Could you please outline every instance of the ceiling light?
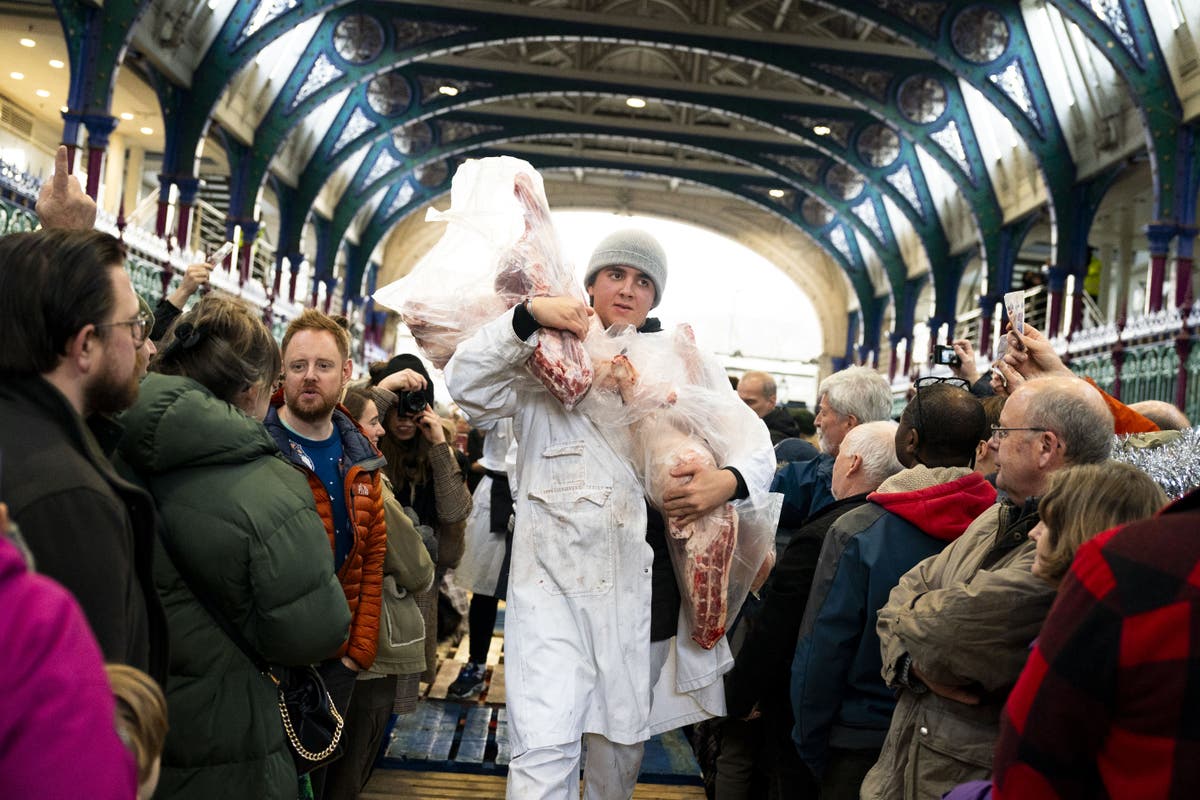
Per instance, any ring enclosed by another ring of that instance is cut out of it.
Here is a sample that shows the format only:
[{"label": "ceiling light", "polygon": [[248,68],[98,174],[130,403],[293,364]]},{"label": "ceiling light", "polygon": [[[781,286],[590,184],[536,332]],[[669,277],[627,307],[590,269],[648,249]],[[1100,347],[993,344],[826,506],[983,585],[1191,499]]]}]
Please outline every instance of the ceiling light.
[{"label": "ceiling light", "polygon": [[813,128],[813,134],[820,136],[828,136],[831,132],[831,128],[826,125],[818,125]]},{"label": "ceiling light", "polygon": [[773,198],[779,199],[785,197],[785,190],[776,188],[769,190],[768,194]]},{"label": "ceiling light", "polygon": [[52,59],[48,62],[50,67],[56,69],[62,69],[65,65],[63,61],[56,59]]},{"label": "ceiling light", "polygon": [[459,93],[459,89],[457,87],[450,85],[441,85],[438,90],[442,95],[453,97]]},{"label": "ceiling light", "polygon": [[66,105],[60,107],[60,111],[64,114],[68,113],[69,109]]},{"label": "ceiling light", "polygon": [[123,112],[119,115],[122,120],[134,120],[134,114],[127,112]]},{"label": "ceiling light", "polygon": [[10,77],[15,80],[20,80],[24,79],[25,75],[23,73],[14,71],[10,73]]},{"label": "ceiling light", "polygon": [[38,97],[48,98],[51,94],[48,90],[42,89],[38,89],[35,93]]},{"label": "ceiling light", "polygon": [[140,132],[145,135],[150,135],[154,133],[153,129],[149,127],[141,127]]},{"label": "ceiling light", "polygon": [[19,44],[24,47],[31,48],[36,46],[35,40],[28,38],[22,38],[19,40]]},{"label": "ceiling light", "polygon": [[626,99],[625,103],[629,108],[640,109],[646,107],[646,101],[639,97],[630,97]]}]

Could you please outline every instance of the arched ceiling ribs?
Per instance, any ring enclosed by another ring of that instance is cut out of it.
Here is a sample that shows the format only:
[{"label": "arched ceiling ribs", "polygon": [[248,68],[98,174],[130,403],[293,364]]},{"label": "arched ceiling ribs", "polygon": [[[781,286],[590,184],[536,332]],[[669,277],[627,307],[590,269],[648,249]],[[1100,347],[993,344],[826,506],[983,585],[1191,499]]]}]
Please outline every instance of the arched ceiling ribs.
[{"label": "arched ceiling ribs", "polygon": [[[891,105],[885,95],[881,101],[867,95],[852,80],[818,70],[808,61],[849,60],[845,46],[830,48],[827,41],[814,48],[790,49],[779,60],[804,59],[803,69],[786,64],[772,65],[817,80],[822,80],[892,122],[901,131],[919,140],[946,169],[969,199],[983,230],[995,230],[1000,224],[1000,210],[974,140],[956,81],[928,59],[884,55],[879,58],[913,72],[937,84],[920,83],[919,89],[946,90],[946,103],[936,96],[938,114],[929,122],[912,122]],[[336,76],[314,90],[310,81],[319,58],[330,58],[318,45],[345,14],[378,7],[371,4],[354,4],[326,17],[312,48],[301,61],[297,75],[276,100],[277,109],[293,108],[292,112],[270,115],[255,144],[265,152],[274,152],[287,130],[289,116],[296,118],[332,94],[378,73],[386,63],[415,58],[421,53],[481,44],[467,28],[483,21],[456,7],[451,17],[457,22],[439,22],[449,14],[440,7],[403,5],[404,12],[423,16],[427,39],[415,47],[402,48],[402,52],[371,62],[370,66],[343,65]],[[543,34],[548,37],[568,37],[576,30],[587,30],[610,37],[620,34],[645,43],[650,34],[668,41],[653,42],[660,47],[701,47],[723,43],[744,50],[732,56],[746,60],[763,53],[762,42],[708,35],[708,41],[695,44],[678,32],[627,28],[614,29],[590,17],[586,22],[561,22],[557,18],[550,27],[539,17],[506,16],[497,23],[498,13],[489,13],[486,41],[505,41],[505,24],[520,23],[520,35]],[[889,77],[889,83],[904,83],[905,72]],[[834,70],[853,76],[852,66]],[[941,78],[928,78],[929,71],[940,71]]]},{"label": "arched ceiling ribs", "polygon": [[[1124,2],[1120,0],[1049,0],[1050,4],[1081,30],[1112,65],[1125,82],[1142,119],[1154,182],[1155,218],[1162,222],[1176,222],[1191,225],[1194,217],[1194,198],[1180,198],[1178,185],[1172,185],[1171,176],[1178,175],[1180,160],[1189,157],[1186,146],[1180,147],[1182,108],[1144,3]],[[1192,217],[1179,212],[1193,208]]]},{"label": "arched ceiling ribs", "polygon": [[[541,119],[537,124],[518,118],[460,111],[453,119],[439,120],[435,140],[448,130],[459,129],[468,135],[445,146],[439,142],[412,158],[396,149],[394,141],[380,140],[362,164],[345,193],[353,198],[373,198],[381,189],[403,179],[419,164],[454,157],[469,150],[495,147],[499,142],[557,140],[572,137],[620,142],[647,141],[652,144],[670,144],[669,150],[711,154],[727,159],[728,164],[685,163],[673,157],[629,152],[626,156],[639,156],[644,164],[686,167],[703,174],[725,174],[724,188],[735,182],[743,193],[756,195],[779,214],[801,214],[812,225],[815,219],[839,218],[871,244],[883,263],[892,291],[902,295],[907,273],[882,203],[875,192],[859,177],[852,197],[839,196],[834,187],[844,186],[828,175],[828,170],[837,170],[841,165],[826,165],[824,183],[785,178],[771,162],[742,141],[701,136],[679,130],[655,132],[653,139],[638,139],[626,128],[576,119],[556,120]],[[343,239],[357,213],[370,201],[338,203],[330,231],[335,242]],[[781,153],[809,153],[808,148],[777,144],[772,150]],[[801,191],[798,196],[778,188],[785,180]],[[821,208],[810,207],[808,197],[817,199]]]},{"label": "arched ceiling ribs", "polygon": [[[877,297],[855,237],[847,231],[842,222],[832,217],[822,225],[816,226],[801,216],[780,206],[766,204],[766,196],[748,192],[728,175],[667,165],[644,166],[623,160],[594,159],[576,155],[528,153],[519,154],[540,170],[561,169],[614,172],[627,178],[634,175],[657,176],[700,185],[738,198],[768,211],[805,233],[843,269],[862,308],[870,310],[877,323],[885,298]],[[418,209],[450,190],[450,169],[442,181],[428,185],[415,176],[393,183],[362,232],[357,250],[359,262],[347,264],[349,286],[359,282],[371,253],[393,226]],[[461,157],[484,157],[503,154],[500,150],[480,148],[465,151]]]},{"label": "arched ceiling ribs", "polygon": [[[794,176],[793,181],[821,181],[823,169],[818,157],[832,157],[852,166],[889,197],[909,220],[927,248],[931,263],[938,263],[948,251],[948,244],[911,143],[863,112],[766,98],[747,98],[740,93],[715,91],[709,87],[663,90],[645,86],[653,91],[642,93],[651,100],[718,109],[722,114],[774,129],[795,141],[802,141],[814,150],[811,158],[784,154],[767,154],[775,171]],[[432,92],[429,107],[413,107],[391,119],[376,115],[362,97],[365,90],[361,85],[349,96],[324,141],[317,147],[310,165],[302,173],[298,189],[300,200],[294,207],[298,214],[304,214],[326,180],[353,153],[370,142],[407,130],[420,139],[433,141],[433,131],[422,128],[420,122],[457,108],[472,107],[497,96],[498,86],[515,93],[517,98],[585,86],[594,91],[619,91],[625,87],[620,81],[579,83],[549,71],[480,72],[467,65],[422,62],[400,70],[413,84],[471,86],[453,98]],[[830,130],[824,136],[813,133],[814,123],[822,123]],[[300,217],[289,227],[296,232],[304,221]],[[711,135],[718,136],[728,129],[719,129]]]}]

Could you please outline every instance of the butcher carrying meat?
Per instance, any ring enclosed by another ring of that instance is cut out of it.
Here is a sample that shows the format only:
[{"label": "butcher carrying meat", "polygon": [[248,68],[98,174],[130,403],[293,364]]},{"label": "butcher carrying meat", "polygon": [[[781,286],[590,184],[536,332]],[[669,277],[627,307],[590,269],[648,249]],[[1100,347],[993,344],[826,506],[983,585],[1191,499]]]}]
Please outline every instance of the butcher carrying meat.
[{"label": "butcher carrying meat", "polygon": [[[682,360],[675,342],[648,313],[661,300],[667,277],[667,258],[659,242],[642,230],[623,230],[604,238],[591,255],[585,275],[586,301],[571,287],[532,293],[458,343],[444,371],[450,395],[477,423],[511,416],[520,448],[514,477],[517,487],[505,629],[506,682],[511,750],[507,792],[509,798],[579,798],[579,765],[586,741],[584,779],[586,796],[631,797],[646,740],[653,734],[725,713],[722,676],[733,664],[728,645],[719,633],[709,649],[696,642],[689,612],[684,611],[667,544],[667,527],[695,538],[710,516],[731,522],[694,560],[693,585],[725,608],[726,622],[718,622],[720,608],[702,615],[706,638],[729,621],[729,593],[720,591],[725,575],[736,575],[737,550],[746,540],[747,521],[779,512],[767,491],[775,466],[767,430],[724,383],[732,414],[750,415],[745,430],[716,443],[697,433],[689,410],[709,390],[680,379],[640,418],[601,420],[586,413],[594,393],[598,409],[624,405],[614,372],[629,364],[648,376],[655,367],[632,345],[624,361],[610,357],[592,381],[591,391],[576,408],[568,408],[543,382],[531,379],[528,363],[544,339],[568,333],[588,347],[592,339],[658,340],[672,364]],[[662,437],[665,448],[670,430],[678,430],[704,457],[670,461],[653,506],[647,500],[645,465],[634,466],[629,443],[634,438]],[[529,169],[531,184],[540,190],[541,180]],[[709,419],[714,429],[725,429],[725,420]],[[640,380],[648,392],[658,381]],[[614,390],[596,393],[598,382]]]}]

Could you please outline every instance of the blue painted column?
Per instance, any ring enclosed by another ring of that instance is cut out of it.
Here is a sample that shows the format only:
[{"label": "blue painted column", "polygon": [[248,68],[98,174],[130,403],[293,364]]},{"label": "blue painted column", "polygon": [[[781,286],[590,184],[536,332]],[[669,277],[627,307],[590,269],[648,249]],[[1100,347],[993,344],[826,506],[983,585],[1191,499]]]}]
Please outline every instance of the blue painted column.
[{"label": "blue painted column", "polygon": [[88,136],[87,184],[86,193],[95,200],[98,195],[98,191],[103,161],[110,137],[118,122],[116,118],[106,114],[85,114],[80,116],[80,120],[87,130]]},{"label": "blue painted column", "polygon": [[257,237],[260,225],[257,221],[250,219],[238,220],[242,233],[242,238],[238,255],[239,273],[239,285],[244,285],[251,275],[251,257],[253,250],[253,245]]},{"label": "blue painted column", "polygon": [[191,214],[199,188],[200,181],[196,178],[181,178],[176,184],[179,188],[179,195],[177,207],[177,220],[176,241],[181,250],[186,249],[188,240]]},{"label": "blue painted column", "polygon": [[1165,280],[1165,269],[1171,243],[1177,232],[1176,224],[1158,222],[1146,226],[1145,233],[1148,239],[1151,257],[1151,268],[1148,281],[1149,309],[1152,313],[1159,311],[1163,308],[1163,292]]},{"label": "blue painted column", "polygon": [[985,295],[981,295],[979,301],[981,311],[978,348],[978,353],[990,356],[992,343],[992,331],[994,323],[993,317],[996,306],[1002,299],[1002,294],[990,293]]},{"label": "blue painted column", "polygon": [[1046,329],[1044,333],[1047,338],[1052,338],[1060,334],[1063,315],[1065,284],[1070,271],[1067,266],[1059,265],[1053,265],[1048,271],[1048,304]]},{"label": "blue painted column", "polygon": [[[290,278],[288,293],[288,303],[295,303],[300,266],[304,258],[303,253],[297,250],[288,254]],[[280,278],[277,272],[276,279],[277,286]]]}]

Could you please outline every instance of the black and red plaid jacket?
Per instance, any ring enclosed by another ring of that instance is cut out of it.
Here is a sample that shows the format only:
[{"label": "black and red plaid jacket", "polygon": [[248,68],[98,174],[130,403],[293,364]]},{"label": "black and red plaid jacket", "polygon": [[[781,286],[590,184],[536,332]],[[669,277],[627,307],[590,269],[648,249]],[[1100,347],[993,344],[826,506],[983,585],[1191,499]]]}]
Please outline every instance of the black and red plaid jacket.
[{"label": "black and red plaid jacket", "polygon": [[1006,705],[995,761],[995,797],[1007,800],[1038,800],[1042,798],[1110,798],[1114,800],[1182,800],[1200,797],[1200,493],[1198,489],[1163,511],[1158,517],[1102,534],[1080,548],[1028,662]]}]

